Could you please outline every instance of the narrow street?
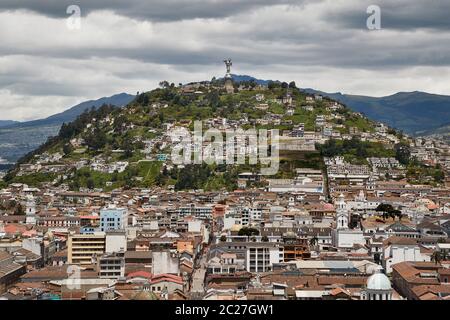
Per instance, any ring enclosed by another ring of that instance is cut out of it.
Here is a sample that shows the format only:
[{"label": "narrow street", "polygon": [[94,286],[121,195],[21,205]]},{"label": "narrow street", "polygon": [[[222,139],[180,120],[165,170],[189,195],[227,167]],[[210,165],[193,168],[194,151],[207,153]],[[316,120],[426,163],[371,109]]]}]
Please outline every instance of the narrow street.
[{"label": "narrow street", "polygon": [[204,286],[204,282],[206,271],[206,259],[207,253],[204,253],[201,258],[199,262],[199,268],[195,269],[192,280],[192,285],[191,292],[194,294],[203,294],[205,290]]}]

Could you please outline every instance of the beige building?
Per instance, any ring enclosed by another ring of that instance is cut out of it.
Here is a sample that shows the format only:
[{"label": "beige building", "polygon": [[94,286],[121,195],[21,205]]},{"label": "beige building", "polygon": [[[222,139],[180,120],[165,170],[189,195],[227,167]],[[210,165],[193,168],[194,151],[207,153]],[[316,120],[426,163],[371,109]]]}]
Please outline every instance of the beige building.
[{"label": "beige building", "polygon": [[105,253],[106,241],[106,236],[104,232],[98,232],[91,234],[73,234],[69,235],[68,244],[68,264],[91,264],[93,256],[100,256]]}]

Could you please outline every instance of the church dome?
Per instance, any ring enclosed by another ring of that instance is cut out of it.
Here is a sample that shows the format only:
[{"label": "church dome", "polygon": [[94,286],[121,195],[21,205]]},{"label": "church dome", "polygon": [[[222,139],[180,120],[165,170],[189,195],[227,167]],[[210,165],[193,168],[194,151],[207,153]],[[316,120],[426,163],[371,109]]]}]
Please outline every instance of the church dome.
[{"label": "church dome", "polygon": [[392,289],[390,280],[387,276],[379,271],[378,271],[367,279],[367,289],[370,290],[390,290]]}]

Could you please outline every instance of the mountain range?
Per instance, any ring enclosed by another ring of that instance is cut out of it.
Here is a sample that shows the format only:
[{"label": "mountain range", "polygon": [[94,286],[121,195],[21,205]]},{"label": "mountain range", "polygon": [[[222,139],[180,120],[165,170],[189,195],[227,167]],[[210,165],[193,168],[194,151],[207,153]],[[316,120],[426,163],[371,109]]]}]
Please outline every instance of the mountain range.
[{"label": "mountain range", "polygon": [[[91,100],[83,102],[68,109],[62,112],[48,117],[43,119],[36,120],[24,122],[6,121],[6,123],[10,122],[10,125],[5,125],[2,127],[34,127],[38,126],[61,125],[66,122],[70,122],[76,119],[76,117],[82,113],[87,109],[93,108],[97,108],[104,104],[109,104],[121,107],[126,105],[136,97],[126,93],[121,93],[109,97],[105,97],[95,100]],[[1,127],[1,121],[0,124]]]},{"label": "mountain range", "polygon": [[321,94],[346,105],[353,110],[364,114],[371,119],[381,122],[412,135],[418,136],[431,134],[436,130],[441,130],[450,124],[450,96],[431,94],[423,92],[402,92],[392,95],[384,97],[372,97],[356,95],[350,95],[339,93],[328,93],[310,89],[303,89],[307,92]]},{"label": "mountain range", "polygon": [[268,80],[258,79],[248,75],[238,75],[232,74],[233,81],[238,83],[242,82],[246,82],[253,81],[260,85],[265,86],[266,86],[271,82],[281,82],[277,80]]},{"label": "mountain range", "polygon": [[6,120],[0,120],[0,128],[3,127],[9,126],[20,123],[18,121]]}]

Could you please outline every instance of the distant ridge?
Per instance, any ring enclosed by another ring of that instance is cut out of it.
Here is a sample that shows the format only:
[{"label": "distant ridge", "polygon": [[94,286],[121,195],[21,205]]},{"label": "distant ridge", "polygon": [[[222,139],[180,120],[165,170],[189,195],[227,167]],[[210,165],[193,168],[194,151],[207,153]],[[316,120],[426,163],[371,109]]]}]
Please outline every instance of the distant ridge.
[{"label": "distant ridge", "polygon": [[422,135],[427,132],[427,134],[450,123],[450,96],[439,95],[416,91],[412,92],[401,92],[385,97],[372,97],[356,95],[348,95],[340,93],[328,93],[310,89],[304,89],[305,92],[321,94],[344,104],[355,111],[363,113],[371,119],[385,123],[392,127],[402,130],[409,134],[416,135]]},{"label": "distant ridge", "polygon": [[[248,75],[241,75],[231,74],[233,81],[237,83],[244,82],[253,81],[262,86],[266,86],[271,82],[281,83],[277,80],[268,80],[258,79]],[[219,80],[224,80],[223,76],[222,78],[217,79]]]},{"label": "distant ridge", "polygon": [[260,85],[262,85],[266,86],[271,82],[281,82],[277,80],[276,81],[268,80],[257,79],[251,76],[245,75],[236,75],[232,74],[233,81],[238,82],[253,81]]},{"label": "distant ridge", "polygon": [[8,120],[0,120],[0,127],[4,127],[9,126],[20,123],[18,121]]},{"label": "distant ridge", "polygon": [[136,96],[125,93],[121,93],[109,97],[105,97],[95,100],[91,100],[83,102],[65,111],[51,116],[44,119],[35,120],[26,122],[18,122],[8,125],[9,128],[16,127],[34,127],[39,126],[58,125],[66,122],[70,122],[74,120],[87,109],[89,109],[93,107],[97,108],[104,104],[109,104],[121,107],[125,106],[135,98]]}]

